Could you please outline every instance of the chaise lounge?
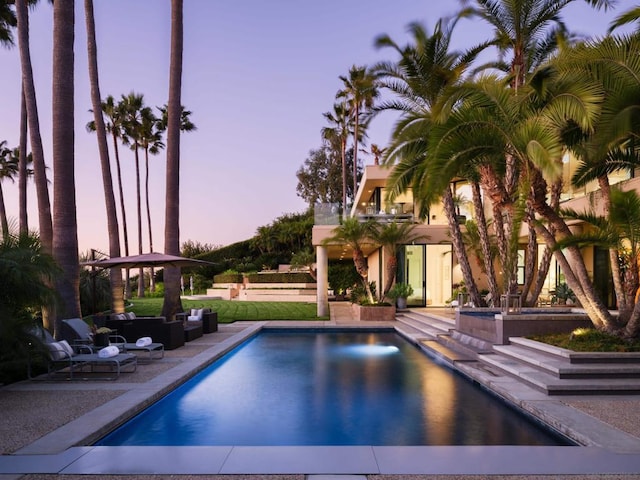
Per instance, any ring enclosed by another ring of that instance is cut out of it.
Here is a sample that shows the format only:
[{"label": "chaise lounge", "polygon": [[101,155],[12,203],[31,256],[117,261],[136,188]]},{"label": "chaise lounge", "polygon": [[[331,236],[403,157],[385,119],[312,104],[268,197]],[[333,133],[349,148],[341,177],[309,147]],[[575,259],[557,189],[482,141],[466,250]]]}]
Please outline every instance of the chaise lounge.
[{"label": "chaise lounge", "polygon": [[[121,353],[116,346],[105,348],[103,353],[93,353],[88,345],[78,345],[81,353],[77,353],[66,340],[56,342],[47,330],[41,329],[36,333],[46,348],[45,360],[47,364],[47,378],[52,379],[58,376],[68,380],[88,379],[97,380],[115,380],[119,378],[121,371],[134,372],[137,367],[137,355],[129,353]],[[28,365],[28,378],[34,380],[30,357]]]}]

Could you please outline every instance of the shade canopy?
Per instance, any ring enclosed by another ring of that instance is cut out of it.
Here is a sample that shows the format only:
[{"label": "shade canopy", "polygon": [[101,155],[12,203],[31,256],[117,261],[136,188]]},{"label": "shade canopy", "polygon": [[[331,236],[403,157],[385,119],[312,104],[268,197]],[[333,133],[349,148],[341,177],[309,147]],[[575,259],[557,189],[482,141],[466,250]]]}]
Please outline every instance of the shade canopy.
[{"label": "shade canopy", "polygon": [[106,259],[82,262],[82,266],[88,266],[102,268],[112,268],[116,267],[125,268],[164,267],[168,266],[179,267],[187,267],[208,266],[215,265],[211,262],[160,253],[153,252],[139,255],[120,257],[114,257]]}]

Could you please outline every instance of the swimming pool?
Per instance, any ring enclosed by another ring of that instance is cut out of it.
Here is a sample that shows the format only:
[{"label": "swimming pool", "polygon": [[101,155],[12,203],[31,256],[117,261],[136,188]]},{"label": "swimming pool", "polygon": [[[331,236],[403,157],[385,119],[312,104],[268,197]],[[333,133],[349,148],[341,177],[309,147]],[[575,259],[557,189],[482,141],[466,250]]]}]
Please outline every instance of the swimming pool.
[{"label": "swimming pool", "polygon": [[490,394],[448,369],[433,362],[414,346],[393,332],[285,331],[264,330],[231,352],[97,443],[104,446],[129,445],[203,446],[208,445],[399,445],[563,445],[567,443],[508,407]]}]

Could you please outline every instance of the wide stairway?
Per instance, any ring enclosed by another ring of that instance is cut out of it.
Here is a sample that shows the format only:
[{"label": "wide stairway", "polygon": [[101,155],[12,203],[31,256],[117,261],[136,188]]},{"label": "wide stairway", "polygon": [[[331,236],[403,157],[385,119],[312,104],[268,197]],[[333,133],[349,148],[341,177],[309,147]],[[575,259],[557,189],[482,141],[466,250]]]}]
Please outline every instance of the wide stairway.
[{"label": "wide stairway", "polygon": [[640,353],[596,353],[574,352],[518,337],[510,339],[510,345],[494,345],[455,330],[455,321],[452,314],[444,315],[440,312],[418,311],[399,311],[396,318],[399,323],[399,329],[430,355],[450,365],[460,362],[477,362],[480,369],[499,375],[506,375],[514,377],[534,388],[549,395],[611,394],[640,394]]}]

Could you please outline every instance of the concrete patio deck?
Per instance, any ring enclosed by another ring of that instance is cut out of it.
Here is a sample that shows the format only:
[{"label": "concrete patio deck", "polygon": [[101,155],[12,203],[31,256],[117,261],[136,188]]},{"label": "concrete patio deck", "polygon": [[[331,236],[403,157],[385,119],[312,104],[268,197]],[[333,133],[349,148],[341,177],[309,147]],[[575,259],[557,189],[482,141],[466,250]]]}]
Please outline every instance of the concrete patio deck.
[{"label": "concrete patio deck", "polygon": [[[92,443],[126,418],[140,411],[193,373],[201,369],[267,324],[263,322],[237,322],[220,326],[219,332],[207,335],[167,354],[164,359],[140,366],[137,372],[123,375],[115,382],[23,382],[0,388],[0,480],[23,478],[31,480],[54,478],[58,475],[77,475],[81,479],[85,475],[125,475],[129,478],[183,478],[206,474],[208,478],[231,474],[245,478],[273,475],[282,478],[301,480],[307,475],[314,480],[326,480],[342,475],[383,480],[409,475],[413,478],[484,478],[498,474],[504,479],[529,478],[573,478],[640,479],[640,395],[561,396],[549,397],[509,378],[497,378],[485,372],[486,388],[508,392],[508,399],[533,415],[580,440],[586,447],[483,447],[375,447],[91,447]],[[268,322],[269,326],[333,327],[338,326],[362,327],[364,322],[353,322],[348,304],[332,303],[330,320],[318,322]],[[453,311],[426,310],[438,318],[452,316]]]}]

